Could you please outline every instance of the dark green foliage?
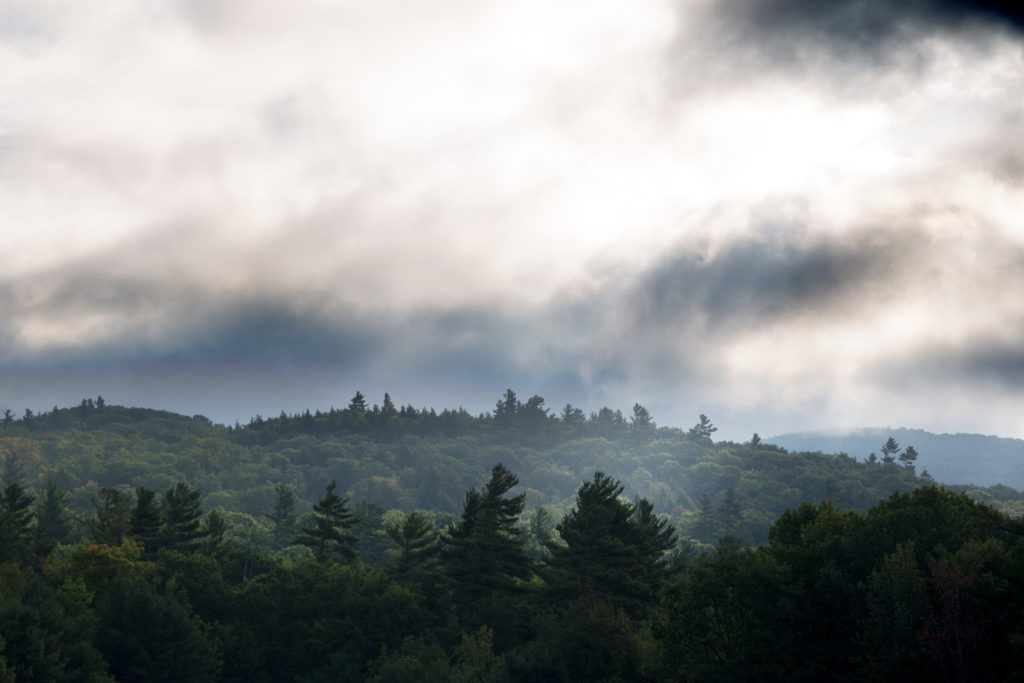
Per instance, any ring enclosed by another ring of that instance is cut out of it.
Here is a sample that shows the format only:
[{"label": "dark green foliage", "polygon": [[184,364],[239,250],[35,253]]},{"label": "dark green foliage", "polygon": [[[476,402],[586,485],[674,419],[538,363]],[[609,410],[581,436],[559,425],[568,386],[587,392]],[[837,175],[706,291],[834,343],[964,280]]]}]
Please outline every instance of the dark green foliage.
[{"label": "dark green foliage", "polygon": [[294,527],[295,519],[294,512],[298,502],[293,487],[283,484],[278,484],[274,487],[275,495],[275,501],[273,510],[265,515],[273,526],[273,548],[280,547],[284,538],[288,537]]},{"label": "dark green foliage", "polygon": [[883,558],[880,566],[873,571],[862,584],[865,600],[864,609],[858,621],[860,628],[858,647],[859,653],[855,658],[860,665],[859,670],[865,680],[883,681],[905,679],[911,676],[911,671],[900,671],[910,665],[919,663],[919,650],[916,634],[919,626],[925,618],[928,603],[927,584],[921,573],[912,542],[908,542],[898,546],[893,552]]},{"label": "dark green foliage", "polygon": [[380,656],[383,649],[395,652],[407,636],[424,632],[431,623],[431,614],[422,609],[422,598],[408,588],[391,582],[384,571],[355,563],[343,565],[337,563],[303,562],[289,569],[278,568],[244,583],[238,588],[234,621],[238,630],[232,637],[235,641],[258,644],[246,651],[244,658],[233,658],[231,680],[289,681],[294,680],[365,680],[369,663]]},{"label": "dark green foliage", "polygon": [[44,681],[58,683],[100,683],[113,681],[107,674],[107,664],[93,645],[99,622],[89,605],[90,597],[80,578],[55,585],[41,576],[9,563],[0,565],[0,674],[0,682],[7,676],[8,681]]},{"label": "dark green foliage", "polygon": [[655,597],[663,576],[662,554],[674,545],[674,531],[654,516],[651,504],[644,499],[632,504],[621,499],[622,485],[598,471],[591,482],[584,482],[578,490],[576,506],[556,527],[562,542],[549,541],[546,545],[549,553],[544,574],[553,596],[561,600],[586,602],[599,600],[639,616]]},{"label": "dark green foliage", "polygon": [[552,539],[555,521],[548,509],[543,506],[537,506],[529,515],[526,532],[527,540],[526,547],[528,555],[535,560],[540,560],[546,553],[546,545]]},{"label": "dark green foliage", "polygon": [[431,525],[423,516],[415,511],[405,516],[401,524],[387,527],[386,532],[393,542],[398,550],[398,558],[395,567],[399,575],[406,575],[413,572],[425,570],[434,564],[440,548],[438,543],[439,535],[432,531]]},{"label": "dark green foliage", "polygon": [[519,680],[619,682],[653,680],[646,668],[644,640],[651,640],[626,613],[598,600],[578,601],[557,615],[546,615],[542,620],[537,638],[522,652],[517,652],[512,655],[509,665],[512,680]]},{"label": "dark green foliage", "polygon": [[129,533],[139,541],[146,556],[151,558],[155,552],[161,538],[163,523],[160,507],[157,502],[157,491],[140,486],[136,491],[135,504],[130,514]]},{"label": "dark green foliage", "polygon": [[789,681],[802,664],[796,651],[797,637],[788,627],[798,614],[796,599],[788,582],[785,569],[767,552],[723,544],[712,557],[699,560],[684,574],[676,577],[666,591],[656,618],[654,631],[663,651],[661,667],[664,680],[728,681]]},{"label": "dark green foliage", "polygon": [[67,543],[71,541],[74,522],[71,514],[68,508],[69,496],[66,492],[59,489],[54,482],[50,481],[38,500],[35,513],[36,520],[35,533],[37,548],[40,555],[47,555],[57,543]]},{"label": "dark green foliage", "polygon": [[9,561],[29,561],[33,555],[32,503],[34,498],[18,484],[10,484],[5,487],[0,495],[0,562]]},{"label": "dark green foliage", "polygon": [[94,516],[90,522],[90,535],[95,543],[110,545],[120,545],[130,528],[130,507],[128,495],[116,489],[110,488],[102,488],[98,493],[98,499],[94,498],[93,503],[95,510]]},{"label": "dark green foliage", "polygon": [[719,534],[718,532],[719,526],[711,498],[706,494],[702,494],[700,498],[700,505],[696,524],[693,533],[694,538],[703,543],[712,543],[718,538]]},{"label": "dark green foliage", "polygon": [[525,551],[517,521],[523,510],[525,495],[507,496],[508,492],[518,484],[518,478],[499,463],[492,469],[491,478],[482,489],[472,489],[466,492],[463,513],[459,521],[450,526],[442,550],[443,567],[453,582],[458,600],[466,603],[496,593],[507,593],[515,590],[517,581],[529,578],[533,572],[532,562]]},{"label": "dark green foliage", "polygon": [[720,531],[724,537],[732,539],[739,539],[740,527],[742,520],[742,508],[734,488],[727,488],[722,503],[718,511],[718,518]]},{"label": "dark green foliage", "polygon": [[201,527],[201,491],[191,488],[183,482],[179,482],[165,493],[163,546],[167,548],[186,551],[195,549],[204,533]]},{"label": "dark green foliage", "polygon": [[344,532],[360,521],[349,511],[346,505],[348,498],[343,499],[334,492],[338,484],[333,480],[326,488],[325,496],[313,507],[315,526],[302,528],[302,533],[293,540],[293,544],[308,546],[319,561],[339,558],[344,561],[352,561],[356,556],[353,547],[358,541],[358,537]]},{"label": "dark green foliage", "polygon": [[449,658],[441,644],[436,641],[418,637],[409,637],[404,640],[400,648],[391,653],[385,651],[369,665],[371,676],[365,680],[369,683],[404,683],[411,681],[426,683],[448,683],[452,680],[451,667]]},{"label": "dark green foliage", "polygon": [[205,518],[202,523],[200,535],[202,539],[201,544],[202,552],[212,558],[221,559],[228,551],[226,539],[227,524],[223,514],[218,510],[212,510]]},{"label": "dark green foliage", "polygon": [[207,637],[203,624],[192,612],[185,596],[166,589],[160,590],[144,578],[125,577],[119,579],[97,600],[96,611],[101,620],[98,641],[99,648],[110,667],[110,671],[117,681],[147,683],[159,681],[218,681],[219,661],[216,644]]},{"label": "dark green foliage", "polygon": [[8,454],[4,459],[3,464],[3,475],[0,479],[5,485],[18,484],[23,484],[25,473],[24,464],[19,454],[17,452]]}]

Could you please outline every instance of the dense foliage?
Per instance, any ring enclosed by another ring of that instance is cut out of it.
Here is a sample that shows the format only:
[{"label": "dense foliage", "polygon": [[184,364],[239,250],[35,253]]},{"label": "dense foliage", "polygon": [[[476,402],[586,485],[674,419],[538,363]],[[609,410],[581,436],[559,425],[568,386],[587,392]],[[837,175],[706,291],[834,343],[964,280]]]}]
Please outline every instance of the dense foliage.
[{"label": "dense foliage", "polygon": [[[329,681],[1009,680],[1024,674],[1024,521],[927,481],[886,441],[879,445],[892,462],[874,464],[818,453],[792,453],[758,442],[713,444],[714,427],[704,415],[690,431],[658,428],[639,404],[629,420],[608,408],[588,417],[570,405],[553,417],[537,396],[522,404],[508,391],[490,415],[479,415],[368,405],[360,394],[346,410],[262,420],[230,429],[205,420],[93,402],[0,423],[0,681]],[[1020,499],[1001,491],[1007,508]]]}]

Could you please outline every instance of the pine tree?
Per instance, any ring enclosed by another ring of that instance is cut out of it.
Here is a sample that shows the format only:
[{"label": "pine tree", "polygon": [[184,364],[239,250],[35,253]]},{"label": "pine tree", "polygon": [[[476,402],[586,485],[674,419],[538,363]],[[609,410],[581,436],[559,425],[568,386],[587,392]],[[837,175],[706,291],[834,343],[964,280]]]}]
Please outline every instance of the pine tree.
[{"label": "pine tree", "polygon": [[710,421],[704,413],[699,416],[699,422],[689,430],[688,434],[693,438],[699,441],[711,442],[711,435],[718,429]]},{"label": "pine tree", "polygon": [[183,482],[179,482],[176,486],[165,493],[165,501],[164,542],[167,548],[185,551],[195,550],[203,534],[201,527],[201,511],[200,507],[201,491],[191,488]]},{"label": "pine tree", "polygon": [[400,525],[390,525],[386,527],[386,532],[400,552],[396,565],[396,571],[401,575],[405,575],[417,570],[423,569],[433,563],[440,549],[438,542],[439,535],[432,531],[430,524],[422,515],[416,512],[408,513]]},{"label": "pine tree", "polygon": [[6,486],[0,496],[0,562],[11,560],[28,561],[31,557],[33,533],[32,526],[33,516],[31,507],[34,497],[18,484],[13,483]]},{"label": "pine tree", "polygon": [[912,469],[919,454],[913,446],[908,446],[899,456],[900,461],[903,466],[909,469]]},{"label": "pine tree", "polygon": [[293,540],[293,544],[304,545],[311,548],[318,560],[323,561],[338,557],[346,561],[354,560],[356,555],[352,547],[359,541],[356,536],[344,532],[360,521],[346,507],[349,498],[342,498],[335,493],[337,483],[333,480],[326,488],[326,494],[313,508],[315,527],[302,527],[302,533]]},{"label": "pine tree", "polygon": [[41,550],[46,554],[57,543],[67,543],[71,541],[72,518],[68,508],[69,502],[69,495],[66,491],[60,490],[54,482],[49,481],[38,502],[36,513],[36,538]]},{"label": "pine tree", "polygon": [[881,451],[883,455],[882,459],[883,463],[888,464],[894,463],[896,459],[894,455],[900,451],[900,445],[893,437],[889,437],[885,444],[882,446]]},{"label": "pine tree", "polygon": [[295,521],[294,511],[298,502],[293,488],[284,484],[276,484],[275,489],[276,498],[273,510],[265,515],[274,527],[273,546],[276,550],[280,545],[281,539],[290,533]]},{"label": "pine tree", "polygon": [[518,484],[518,478],[499,463],[493,468],[490,480],[481,490],[473,489],[466,492],[462,517],[450,526],[442,550],[443,563],[447,574],[454,582],[457,599],[468,602],[485,596],[515,591],[517,579],[528,579],[533,573],[532,562],[526,553],[518,524],[524,506],[525,494],[506,497],[507,493]]},{"label": "pine tree", "polygon": [[675,529],[668,524],[668,520],[657,517],[653,511],[654,505],[644,497],[634,501],[634,514],[633,519],[639,533],[639,542],[640,558],[645,571],[646,581],[657,591],[666,576],[668,567],[663,560],[667,551],[675,547],[677,539]]},{"label": "pine tree", "polygon": [[695,538],[703,543],[711,543],[715,541],[718,535],[718,525],[712,499],[706,494],[702,494],[699,501],[700,507],[697,514],[697,520],[693,532]]},{"label": "pine tree", "polygon": [[216,559],[221,559],[227,551],[228,546],[226,541],[227,523],[223,514],[217,508],[210,511],[203,521],[202,526],[202,540],[201,545],[202,551],[206,556]]},{"label": "pine tree", "polygon": [[115,489],[109,488],[103,488],[98,491],[99,499],[92,499],[95,510],[95,514],[90,523],[90,533],[95,543],[115,546],[120,545],[129,530],[130,514],[129,500],[127,495]]},{"label": "pine tree", "polygon": [[515,424],[516,419],[523,406],[512,389],[507,389],[502,398],[497,401],[494,412],[494,418],[495,424],[503,427],[507,427]]},{"label": "pine tree", "polygon": [[663,578],[664,568],[660,563],[663,553],[674,544],[674,531],[666,527],[666,521],[655,518],[652,505],[643,498],[632,504],[621,498],[623,488],[621,483],[598,471],[591,482],[584,482],[578,490],[576,505],[556,527],[563,543],[548,542],[547,547],[550,554],[543,573],[553,597],[564,600],[597,599],[639,616],[653,599]]},{"label": "pine tree", "polygon": [[5,485],[17,484],[21,485],[24,479],[24,463],[18,453],[10,453],[4,458],[3,465],[3,473],[2,480]]},{"label": "pine tree", "polygon": [[130,515],[129,534],[142,542],[144,555],[151,559],[157,550],[163,524],[160,508],[157,504],[157,492],[144,487],[138,487],[136,491],[136,499]]},{"label": "pine tree", "polygon": [[636,432],[642,432],[646,433],[654,430],[656,426],[648,410],[643,406],[638,403],[635,403],[632,410],[633,414],[630,419],[630,428]]},{"label": "pine tree", "polygon": [[721,530],[724,537],[734,540],[738,540],[742,518],[742,507],[733,488],[729,488],[725,492],[722,504],[719,509],[719,515]]},{"label": "pine tree", "polygon": [[349,406],[349,411],[356,413],[365,413],[367,409],[366,397],[358,390],[355,395],[351,400]]}]

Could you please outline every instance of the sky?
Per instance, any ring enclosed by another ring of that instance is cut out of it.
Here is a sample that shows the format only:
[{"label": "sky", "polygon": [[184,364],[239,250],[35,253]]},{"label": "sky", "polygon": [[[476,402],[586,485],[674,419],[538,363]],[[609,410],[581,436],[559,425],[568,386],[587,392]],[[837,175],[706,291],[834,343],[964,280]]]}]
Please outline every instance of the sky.
[{"label": "sky", "polygon": [[506,388],[589,411],[645,405],[660,425],[687,427],[707,413],[725,439],[822,428],[886,426],[1024,437],[1024,15],[1002,2],[843,0],[373,0],[106,0],[101,6],[69,0],[0,1],[0,408],[44,410],[101,394],[108,403],[168,409],[224,422],[346,405],[357,389],[375,401],[487,412]]}]

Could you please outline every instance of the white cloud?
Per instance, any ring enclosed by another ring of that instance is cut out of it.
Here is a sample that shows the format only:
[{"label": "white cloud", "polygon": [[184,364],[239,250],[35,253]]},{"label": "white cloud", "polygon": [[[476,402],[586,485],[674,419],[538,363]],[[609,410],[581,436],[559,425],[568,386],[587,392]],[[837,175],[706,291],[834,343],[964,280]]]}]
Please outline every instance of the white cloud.
[{"label": "white cloud", "polygon": [[[749,31],[729,32],[714,3],[606,0],[555,3],[448,0],[405,2],[114,0],[99,9],[64,0],[41,0],[0,10],[0,219],[5,227],[0,259],[4,334],[26,359],[53,349],[101,347],[131,339],[156,353],[179,347],[221,306],[261,299],[342,320],[354,310],[398,317],[431,311],[487,310],[506,319],[542,320],[572,303],[593,311],[577,337],[569,324],[525,326],[532,339],[506,351],[513,366],[537,365],[576,374],[598,395],[616,382],[669,396],[672,382],[692,382],[724,406],[838,406],[876,391],[872,368],[916,350],[967,346],[1024,313],[1006,282],[1021,266],[1024,157],[1018,92],[1024,91],[1024,53],[1013,35],[926,33],[905,49],[844,64],[796,41],[784,57]],[[702,255],[706,264],[745,253],[737,245],[775,241],[760,251],[795,269],[810,244],[826,251],[869,242],[881,232],[908,251],[887,292],[877,284],[855,295],[885,293],[884,307],[844,305],[838,312],[820,309],[813,296],[800,296],[777,322],[736,323],[762,291],[723,294],[737,311],[721,329],[707,311],[642,327],[643,339],[631,338],[635,289],[680,251]],[[98,278],[118,283],[107,298],[86,291],[67,299],[68,283]],[[686,360],[696,354],[708,372],[700,376]],[[129,301],[132,287],[145,289],[145,298]],[[650,357],[630,357],[631,345]]]}]

